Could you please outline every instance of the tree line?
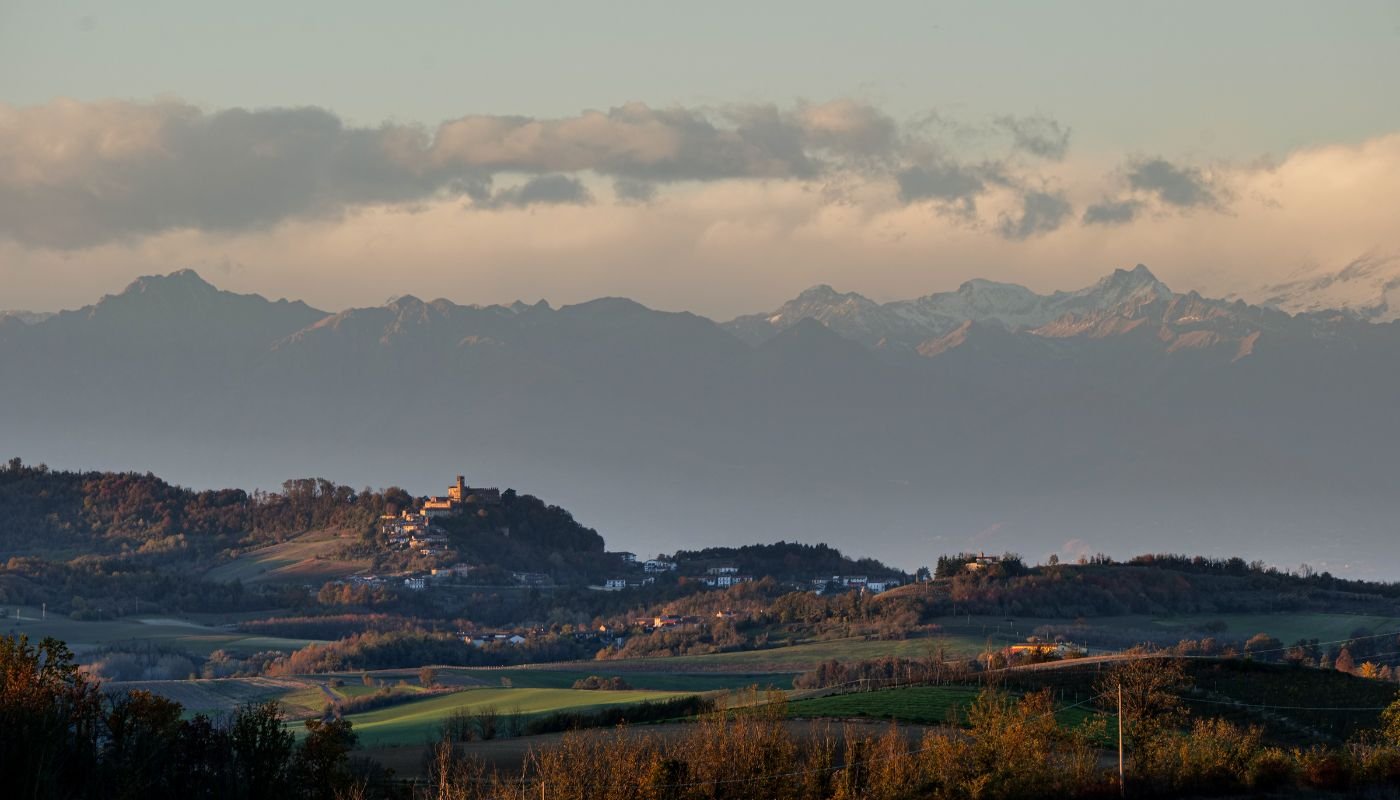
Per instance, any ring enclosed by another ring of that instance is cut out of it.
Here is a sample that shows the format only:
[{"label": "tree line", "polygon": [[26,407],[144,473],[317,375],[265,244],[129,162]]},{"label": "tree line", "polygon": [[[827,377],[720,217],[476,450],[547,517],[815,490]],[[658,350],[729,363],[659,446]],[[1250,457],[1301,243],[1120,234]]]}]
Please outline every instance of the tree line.
[{"label": "tree line", "polygon": [[66,645],[49,637],[35,645],[22,636],[0,638],[0,768],[7,796],[29,798],[234,798],[299,797],[325,799],[339,797],[376,777],[376,769],[352,763],[349,754],[357,739],[348,720],[308,719],[299,743],[276,702],[246,705],[222,719],[200,714],[185,719],[180,704],[144,691],[107,695],[79,669]]}]

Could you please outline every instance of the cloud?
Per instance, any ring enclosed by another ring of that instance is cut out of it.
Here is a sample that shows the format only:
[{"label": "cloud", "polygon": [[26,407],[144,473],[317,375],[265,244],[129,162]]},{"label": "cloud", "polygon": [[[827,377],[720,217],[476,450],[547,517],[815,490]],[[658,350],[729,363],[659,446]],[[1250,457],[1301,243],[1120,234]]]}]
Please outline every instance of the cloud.
[{"label": "cloud", "polygon": [[1053,119],[1040,115],[1019,117],[1006,115],[994,118],[993,124],[1011,134],[1014,148],[1039,157],[1057,161],[1063,159],[1067,153],[1071,131]]},{"label": "cloud", "polygon": [[1091,204],[1086,208],[1081,221],[1087,225],[1118,225],[1130,222],[1136,217],[1143,204],[1139,201],[1130,199],[1120,200],[1105,198],[1099,202]]},{"label": "cloud", "polygon": [[623,178],[614,181],[613,188],[615,197],[620,201],[626,203],[646,203],[651,201],[655,198],[658,186],[654,183]]},{"label": "cloud", "polygon": [[553,174],[534,177],[518,186],[496,191],[488,199],[475,201],[481,207],[494,209],[508,207],[522,208],[533,205],[557,205],[561,204],[586,205],[592,202],[592,195],[579,179],[563,175]]},{"label": "cloud", "polygon": [[[896,180],[906,201],[936,200],[967,215],[987,186],[1012,182],[1004,163],[963,164],[919,124],[903,124],[869,103],[847,98],[820,103],[737,104],[712,108],[656,107],[635,103],[558,118],[470,114],[429,127],[394,123],[358,128],[317,107],[207,110],[179,101],[84,103],[66,99],[31,108],[0,105],[0,236],[27,246],[71,250],[181,230],[228,234],[268,229],[294,220],[335,219],[363,207],[471,198],[470,207],[591,202],[583,188],[591,176],[614,180],[614,197],[624,205],[651,201],[660,186],[733,180],[826,181],[825,196],[837,197],[848,180]],[[1046,154],[1061,150],[1067,132],[1050,119],[1006,117],[1020,146]],[[502,176],[522,179],[524,185],[493,193],[491,186]]]},{"label": "cloud", "polygon": [[801,105],[794,114],[806,140],[811,146],[848,154],[871,157],[878,157],[893,153],[898,144],[900,130],[896,121],[873,106],[850,99],[839,99],[827,103]]},{"label": "cloud", "polygon": [[1070,202],[1059,192],[1030,191],[1024,194],[1019,218],[1004,214],[999,219],[998,232],[1002,237],[1011,240],[1023,240],[1033,236],[1054,231],[1072,214],[1073,208]]},{"label": "cloud", "polygon": [[318,108],[230,110],[207,114],[183,103],[79,103],[65,100],[37,108],[0,108],[0,233],[26,244],[64,248],[80,247],[120,238],[183,228],[228,232],[266,227],[291,217],[334,217],[350,204],[389,203],[419,200],[442,191],[467,191],[487,176],[463,165],[427,171],[412,161],[422,147],[423,133],[409,127],[347,128],[336,116]]},{"label": "cloud", "polygon": [[910,166],[898,172],[896,176],[900,198],[907,203],[933,200],[953,207],[965,214],[975,211],[975,199],[986,190],[989,181],[998,177],[996,169],[990,166],[968,166],[949,160],[940,160],[921,165]]},{"label": "cloud", "polygon": [[1131,188],[1154,196],[1165,204],[1183,209],[1202,207],[1211,208],[1221,208],[1223,204],[1220,192],[1200,169],[1188,166],[1178,166],[1160,158],[1139,159],[1129,163],[1126,176],[1127,182]]}]

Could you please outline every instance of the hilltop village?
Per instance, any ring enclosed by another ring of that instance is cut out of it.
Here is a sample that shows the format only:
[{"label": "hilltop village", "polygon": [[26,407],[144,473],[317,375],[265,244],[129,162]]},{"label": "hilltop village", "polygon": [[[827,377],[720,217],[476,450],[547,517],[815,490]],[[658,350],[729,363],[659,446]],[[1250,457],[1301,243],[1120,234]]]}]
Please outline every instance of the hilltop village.
[{"label": "hilltop village", "polygon": [[[604,552],[601,561],[606,570],[595,576],[599,580],[569,581],[544,569],[497,569],[500,565],[462,561],[463,550],[471,547],[462,536],[508,540],[513,535],[510,524],[490,524],[503,506],[517,496],[510,489],[468,486],[465,477],[459,474],[444,496],[427,496],[378,520],[378,534],[386,552],[399,556],[384,563],[404,563],[410,567],[381,574],[369,573],[346,576],[346,583],[369,587],[400,587],[412,591],[426,591],[449,583],[455,586],[485,583],[523,587],[583,587],[596,592],[617,592],[656,585],[658,578],[668,583],[689,583],[715,589],[726,589],[766,577],[781,577],[793,588],[808,589],[817,593],[849,591],[879,593],[906,583],[907,577],[893,571],[881,575],[827,574],[768,576],[756,574],[739,563],[725,562],[714,551],[702,551],[687,559],[665,554],[642,560],[633,552]],[[674,619],[657,617],[654,627],[669,627],[678,623]]]}]

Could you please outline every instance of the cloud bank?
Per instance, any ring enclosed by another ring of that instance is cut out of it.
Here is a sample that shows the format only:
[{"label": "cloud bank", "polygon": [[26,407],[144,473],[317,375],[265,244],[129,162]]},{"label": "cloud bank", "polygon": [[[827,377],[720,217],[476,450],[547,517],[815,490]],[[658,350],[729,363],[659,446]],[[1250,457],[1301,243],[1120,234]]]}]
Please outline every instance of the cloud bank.
[{"label": "cloud bank", "polygon": [[1144,262],[1173,286],[1229,293],[1283,283],[1300,270],[1343,267],[1363,253],[1400,251],[1392,210],[1400,203],[1400,134],[1351,145],[1304,149],[1250,164],[1192,162],[1171,154],[1082,153],[1073,149],[1068,128],[1045,117],[1007,117],[980,122],[982,137],[940,136],[944,128],[896,120],[866,102],[659,109],[635,104],[558,119],[474,115],[427,127],[396,124],[356,128],[321,108],[204,111],[184,103],[72,102],[0,111],[0,307],[60,308],[92,301],[95,291],[117,291],[134,276],[192,266],[232,289],[301,297],[327,308],[372,304],[403,293],[485,302],[546,298],[562,303],[614,294],[723,317],[770,307],[821,281],[889,300],[955,287],[970,276],[1018,281],[1043,290],[1079,286],[1112,267]]},{"label": "cloud bank", "polygon": [[[473,114],[444,122],[434,129],[402,124],[355,128],[321,108],[228,109],[209,112],[177,101],[81,103],[64,99],[38,107],[0,106],[0,235],[29,246],[72,249],[180,229],[241,233],[296,219],[334,218],[355,207],[463,198],[483,209],[551,203],[585,203],[593,199],[584,179],[613,178],[619,200],[648,203],[664,185],[727,180],[823,180],[839,173],[898,182],[906,202],[936,200],[967,211],[990,184],[1019,185],[1005,159],[963,164],[938,144],[869,104],[848,98],[822,103],[732,105],[720,108],[654,108],[640,102],[556,119]],[[1064,157],[1070,132],[1050,119],[1003,117],[995,122],[1008,139],[1007,148],[1049,158]],[[502,176],[518,183],[500,188]]]}]

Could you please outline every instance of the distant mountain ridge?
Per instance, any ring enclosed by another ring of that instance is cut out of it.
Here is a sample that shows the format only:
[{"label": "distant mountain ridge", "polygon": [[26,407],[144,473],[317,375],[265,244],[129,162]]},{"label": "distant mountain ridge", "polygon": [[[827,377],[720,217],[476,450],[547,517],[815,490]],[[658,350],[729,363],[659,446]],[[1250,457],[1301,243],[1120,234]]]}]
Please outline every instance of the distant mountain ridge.
[{"label": "distant mountain ridge", "polygon": [[939,551],[1018,549],[1029,554],[1163,550],[1163,538],[1202,553],[1262,552],[1333,569],[1400,567],[1389,541],[1400,513],[1393,443],[1400,440],[1400,327],[1333,310],[1300,313],[1170,290],[1144,266],[1115,271],[1087,288],[1043,295],[1009,284],[970,280],[956,291],[885,304],[818,286],[772,312],[719,324],[694,314],[656,311],[621,297],[554,308],[547,303],[475,306],[403,296],[381,306],[328,313],[297,302],[220,291],[189,271],[142,279],[93,305],[28,323],[0,321],[0,439],[14,455],[67,467],[151,469],[197,486],[277,484],[287,474],[323,474],[347,483],[427,489],[461,465],[482,484],[531,486],[595,523],[608,539],[640,554],[780,538],[828,542],[909,567],[931,562]]},{"label": "distant mountain ridge", "polygon": [[1354,260],[1337,270],[1318,268],[1298,274],[1285,281],[1263,287],[1261,292],[1264,304],[1294,313],[1336,310],[1350,313],[1361,319],[1376,322],[1392,322],[1400,319],[1400,255],[1367,254]]},{"label": "distant mountain ridge", "polygon": [[844,336],[881,351],[934,358],[971,341],[990,347],[984,340],[991,337],[1004,344],[1025,335],[1048,339],[1102,338],[1149,332],[1164,352],[1206,349],[1233,350],[1233,358],[1247,357],[1263,335],[1311,338],[1335,335],[1340,325],[1361,319],[1340,312],[1312,311],[1294,316],[1266,306],[1252,306],[1240,301],[1208,299],[1195,292],[1177,294],[1156,278],[1144,264],[1129,270],[1119,269],[1085,289],[1040,295],[1020,285],[971,280],[954,291],[880,304],[854,293],[839,293],[825,285],[814,287],[770,313],[742,316],[724,324],[725,328],[749,343],[759,344],[802,320],[815,320]]}]

